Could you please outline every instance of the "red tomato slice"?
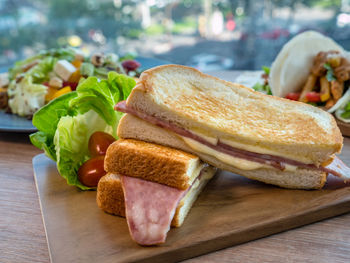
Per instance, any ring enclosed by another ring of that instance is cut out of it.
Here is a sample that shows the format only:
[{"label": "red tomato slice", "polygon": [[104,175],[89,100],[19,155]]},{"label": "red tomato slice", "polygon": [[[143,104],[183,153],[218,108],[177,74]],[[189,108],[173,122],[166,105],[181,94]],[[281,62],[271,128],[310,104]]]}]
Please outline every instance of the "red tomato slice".
[{"label": "red tomato slice", "polygon": [[321,101],[320,94],[321,93],[313,92],[309,92],[307,93],[306,94],[306,98],[308,102],[319,102]]},{"label": "red tomato slice", "polygon": [[298,101],[300,97],[300,93],[288,93],[285,97],[285,98],[292,100]]}]

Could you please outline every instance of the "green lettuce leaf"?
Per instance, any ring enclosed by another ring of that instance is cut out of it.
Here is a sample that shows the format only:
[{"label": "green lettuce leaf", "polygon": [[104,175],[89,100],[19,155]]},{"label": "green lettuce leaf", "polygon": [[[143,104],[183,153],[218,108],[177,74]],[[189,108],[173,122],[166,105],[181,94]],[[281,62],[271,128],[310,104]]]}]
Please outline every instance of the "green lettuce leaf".
[{"label": "green lettuce leaf", "polygon": [[36,83],[42,83],[49,80],[49,71],[50,73],[53,69],[53,68],[57,61],[57,58],[56,58],[49,56],[40,61],[40,62],[29,70],[28,71],[25,76],[29,75],[33,77],[33,82]]},{"label": "green lettuce leaf", "polygon": [[[74,59],[75,55],[75,53],[73,49],[65,48],[59,48],[57,49],[51,49],[42,51],[38,54],[21,61],[16,62],[14,66],[13,67],[9,69],[9,79],[11,80],[15,79],[18,74],[23,73],[24,69],[28,65],[34,62],[34,61],[38,61],[40,65],[40,63],[48,57],[50,61],[47,60],[44,64],[48,62],[50,63],[54,60],[65,59],[70,61]],[[37,69],[35,73],[34,79],[35,83],[39,83],[40,82],[36,82],[37,78],[42,79],[44,74],[44,72],[40,72],[40,68],[44,70],[45,71],[47,71],[46,64],[44,67],[40,66]],[[50,66],[52,66],[50,71],[51,71],[54,64]],[[32,75],[31,73],[27,72],[26,71],[26,75],[28,73]],[[35,75],[39,73],[38,77]],[[35,67],[38,66],[37,64]]]},{"label": "green lettuce leaf", "polygon": [[43,56],[40,55],[37,55],[33,56],[21,61],[17,61],[12,68],[9,69],[9,78],[10,80],[14,80],[18,74],[22,73],[25,66],[30,64],[39,59]]},{"label": "green lettuce leaf", "polygon": [[85,186],[79,182],[77,175],[78,170],[82,164],[90,158],[88,147],[88,141],[92,133],[99,131],[103,131],[108,133],[112,133],[112,128],[95,112],[92,110],[85,113],[73,117],[71,116],[65,116],[61,118],[57,126],[57,129],[54,137],[54,141],[57,159],[57,167],[60,175],[66,179],[69,185],[74,185],[83,190],[93,189],[92,188]]},{"label": "green lettuce leaf", "polygon": [[264,85],[260,83],[256,83],[252,88],[256,91],[269,95],[272,95],[271,89],[269,85]]},{"label": "green lettuce leaf", "polygon": [[114,106],[120,101],[126,99],[129,95],[136,83],[133,78],[113,72],[109,72],[107,80],[100,80],[95,77],[90,77],[80,82],[75,92],[68,93],[54,100],[34,114],[33,121],[33,125],[38,128],[38,132],[30,136],[32,143],[37,147],[44,150],[49,157],[57,162],[57,167],[59,172],[67,181],[68,185],[74,185],[83,190],[92,189],[81,184],[78,179],[77,172],[80,166],[90,158],[88,150],[88,141],[92,133],[96,131],[104,131],[116,137],[116,131],[119,120],[122,114],[114,110]]},{"label": "green lettuce leaf", "polygon": [[34,114],[32,122],[34,126],[38,129],[38,132],[30,135],[30,139],[33,145],[41,149],[45,152],[47,156],[56,161],[56,154],[53,140],[57,127],[58,123],[62,116],[72,116],[76,115],[76,110],[69,108],[69,101],[77,96],[77,92],[71,92],[59,97],[51,102],[40,109]]},{"label": "green lettuce leaf", "polygon": [[270,73],[270,67],[264,66],[262,66],[262,68],[265,74],[269,75]]},{"label": "green lettuce leaf", "polygon": [[77,89],[78,96],[70,101],[70,106],[75,109],[81,114],[82,114],[92,109],[97,113],[105,120],[105,122],[114,128],[114,137],[115,135],[116,128],[122,114],[114,110],[114,106],[120,101],[125,100],[129,95],[136,83],[134,79],[124,75],[113,72],[109,72],[107,80],[100,80],[95,77],[90,77],[80,83]]},{"label": "green lettuce leaf", "polygon": [[41,131],[39,131],[30,135],[30,140],[32,144],[38,148],[43,150],[48,157],[55,161],[56,161],[56,154],[55,147],[53,143],[53,137],[52,137],[45,133]]},{"label": "green lettuce leaf", "polygon": [[326,77],[329,82],[336,80],[336,76],[335,78],[333,69],[330,64],[326,63],[325,62],[324,67],[327,71],[326,73]]},{"label": "green lettuce leaf", "polygon": [[80,67],[80,71],[81,75],[85,76],[85,77],[87,76],[88,77],[93,75],[94,73],[95,68],[94,65],[88,62],[83,62]]}]

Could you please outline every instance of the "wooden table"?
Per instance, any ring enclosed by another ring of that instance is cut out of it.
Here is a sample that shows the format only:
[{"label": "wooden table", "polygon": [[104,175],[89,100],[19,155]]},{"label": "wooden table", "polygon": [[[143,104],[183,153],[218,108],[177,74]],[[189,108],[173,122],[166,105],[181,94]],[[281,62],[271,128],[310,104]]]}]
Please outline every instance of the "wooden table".
[{"label": "wooden table", "polygon": [[[0,238],[0,262],[49,262],[48,249],[41,214],[37,193],[34,181],[32,165],[32,158],[42,152],[30,144],[28,134],[0,132]],[[350,213],[327,220],[272,236],[191,259],[185,262],[295,262],[350,262]],[[343,151],[341,157],[345,163],[350,164],[350,138],[345,138]],[[212,74],[223,79],[232,80],[237,76],[238,72],[217,72]]]},{"label": "wooden table", "polygon": [[[48,249],[37,194],[33,177],[32,158],[37,154],[41,152],[29,143],[28,134],[20,134],[0,133],[0,180],[1,184],[0,193],[0,262],[49,262]],[[230,248],[198,257],[186,262],[211,262],[215,261],[226,262],[350,262],[350,214],[341,216],[296,229]],[[350,139],[345,137],[342,158],[346,163],[350,164]]]}]

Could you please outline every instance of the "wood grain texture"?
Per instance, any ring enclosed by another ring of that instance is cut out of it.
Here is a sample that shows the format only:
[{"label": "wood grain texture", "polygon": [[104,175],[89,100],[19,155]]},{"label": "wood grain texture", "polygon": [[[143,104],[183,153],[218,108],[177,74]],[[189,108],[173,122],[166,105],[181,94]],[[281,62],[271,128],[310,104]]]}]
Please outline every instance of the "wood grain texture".
[{"label": "wood grain texture", "polygon": [[49,262],[46,239],[42,221],[38,198],[33,177],[32,160],[33,156],[41,152],[29,143],[28,134],[20,134],[0,133],[0,225],[0,262]]},{"label": "wood grain texture", "polygon": [[63,179],[59,177],[54,163],[42,154],[34,158],[33,165],[43,211],[44,218],[53,263],[70,262],[128,262],[132,261],[159,262],[173,262],[230,246],[235,245],[344,213],[350,211],[350,187],[341,180],[329,176],[327,184],[322,190],[307,191],[301,190],[288,190],[253,181],[227,172],[220,172],[208,185],[195,204],[181,228],[170,230],[166,244],[157,247],[147,248],[138,246],[132,241],[128,233],[126,221],[122,218],[105,214],[96,207],[96,192],[82,192],[66,185]]},{"label": "wood grain texture", "polygon": [[199,263],[216,262],[219,258],[221,263],[233,263],[248,262],[252,263],[269,262],[288,262],[327,263],[331,262],[335,263],[350,262],[350,257],[349,253],[350,249],[350,228],[349,230],[350,215],[348,214],[343,216],[324,221],[264,238],[244,244],[229,248],[195,258],[183,261],[187,263]]},{"label": "wood grain texture", "polygon": [[[34,182],[32,164],[32,157],[41,152],[29,143],[28,134],[14,134],[0,132],[0,262],[49,262],[49,257],[39,204]],[[349,231],[350,221],[350,213],[296,229],[229,248],[188,260],[188,262],[338,262],[350,262],[350,235]],[[230,81],[238,76],[239,72],[226,71],[222,72],[210,73],[216,76]],[[350,165],[350,139],[345,138],[342,158]]]}]

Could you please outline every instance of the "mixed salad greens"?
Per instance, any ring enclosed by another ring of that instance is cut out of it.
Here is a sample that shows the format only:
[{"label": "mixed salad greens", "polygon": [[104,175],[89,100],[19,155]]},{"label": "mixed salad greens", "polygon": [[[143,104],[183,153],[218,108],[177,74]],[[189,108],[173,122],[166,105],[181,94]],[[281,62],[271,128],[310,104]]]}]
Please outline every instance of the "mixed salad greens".
[{"label": "mixed salad greens", "polygon": [[266,66],[263,66],[262,69],[264,73],[262,75],[263,83],[257,82],[252,88],[256,91],[258,91],[268,95],[272,95],[271,89],[269,85],[268,78],[269,78],[270,68]]},{"label": "mixed salad greens", "polygon": [[93,189],[81,183],[78,177],[78,170],[91,156],[88,147],[90,136],[97,131],[105,132],[116,138],[116,129],[122,113],[115,111],[114,107],[118,102],[126,99],[129,95],[136,83],[134,79],[123,74],[119,74],[115,72],[109,72],[106,79],[100,79],[94,76],[89,77],[81,80],[76,90],[63,95],[53,100],[36,112],[33,117],[33,124],[39,131],[30,135],[31,142],[37,147],[45,151],[46,155],[56,162],[59,173],[66,179],[69,185],[74,185],[83,190]]},{"label": "mixed salad greens", "polygon": [[100,79],[107,79],[110,71],[135,77],[139,75],[138,69],[140,64],[129,56],[119,58],[116,54],[111,53],[106,55],[97,53],[86,57],[82,51],[69,48],[60,48],[43,51],[36,55],[22,61],[17,62],[9,71],[6,77],[1,77],[8,79],[4,81],[0,81],[0,108],[4,109],[8,112],[29,118],[39,109],[47,103],[56,98],[75,90],[80,80],[87,77],[94,76]]}]

